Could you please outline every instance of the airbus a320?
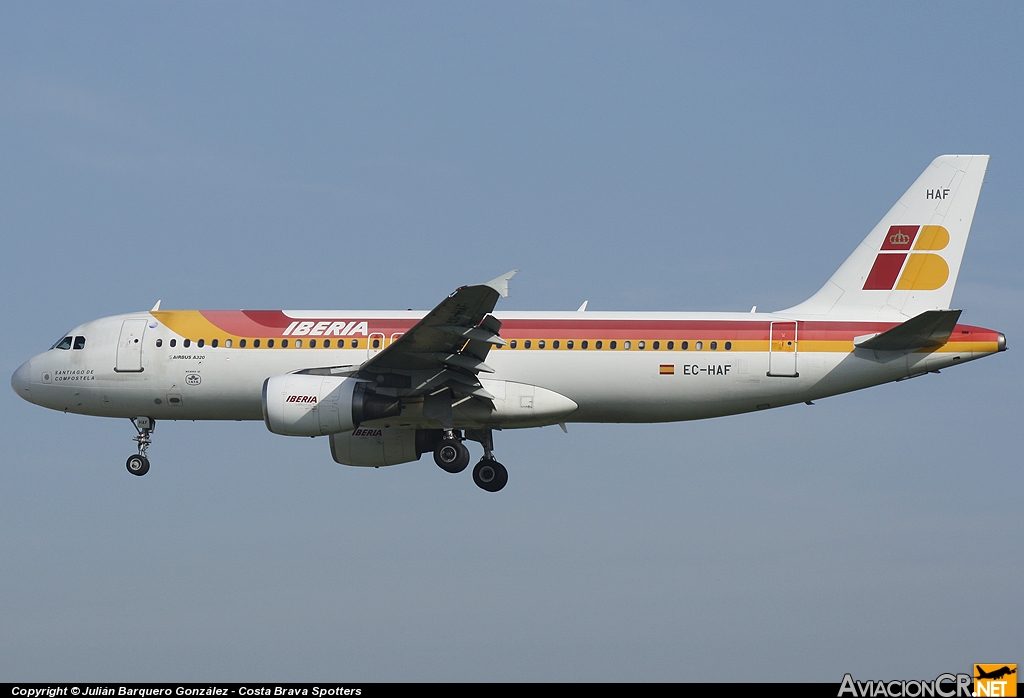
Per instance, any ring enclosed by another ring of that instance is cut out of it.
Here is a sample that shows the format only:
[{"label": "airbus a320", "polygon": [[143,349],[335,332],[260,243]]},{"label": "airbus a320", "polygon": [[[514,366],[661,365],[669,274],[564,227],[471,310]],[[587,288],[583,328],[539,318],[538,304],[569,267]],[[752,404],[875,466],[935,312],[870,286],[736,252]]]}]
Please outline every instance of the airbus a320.
[{"label": "airbus a320", "polygon": [[458,474],[471,462],[466,440],[480,442],[484,453],[472,473],[477,486],[492,493],[506,486],[508,471],[494,456],[493,431],[581,422],[667,422],[710,418],[800,403],[933,372],[1003,351],[1006,337],[997,331],[959,323],[961,311],[949,307],[988,162],[986,155],[947,155],[936,158],[817,293],[794,307],[769,313],[651,312],[565,312],[495,312],[496,301],[507,294],[512,271],[487,283],[460,287],[429,312],[161,310],[159,301],[152,310],[90,321],[63,335],[50,349],[26,361],[12,376],[12,389],[28,402],[63,412],[131,419],[138,450],[127,459],[128,472],[141,476],[151,469],[147,453],[158,420],[263,420],[272,433],[286,436],[327,437],[333,459],[343,465],[380,467],[414,461],[430,451],[441,469]]}]

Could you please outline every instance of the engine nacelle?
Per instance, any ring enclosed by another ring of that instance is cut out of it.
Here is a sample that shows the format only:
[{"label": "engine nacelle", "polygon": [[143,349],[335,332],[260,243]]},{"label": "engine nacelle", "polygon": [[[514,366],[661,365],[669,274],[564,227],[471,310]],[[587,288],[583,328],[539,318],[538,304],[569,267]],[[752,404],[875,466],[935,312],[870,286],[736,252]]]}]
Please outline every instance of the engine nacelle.
[{"label": "engine nacelle", "polygon": [[351,431],[364,421],[399,415],[402,406],[398,399],[377,395],[368,390],[365,382],[343,377],[301,374],[289,374],[266,379],[263,388],[263,415],[268,429],[273,433],[292,436],[317,436]]},{"label": "engine nacelle", "polygon": [[404,428],[384,427],[380,428],[360,427],[351,432],[332,434],[330,438],[332,456],[335,461],[343,465],[377,467],[397,464],[418,460],[423,453],[432,449],[441,438],[441,432],[437,430],[420,430]]}]

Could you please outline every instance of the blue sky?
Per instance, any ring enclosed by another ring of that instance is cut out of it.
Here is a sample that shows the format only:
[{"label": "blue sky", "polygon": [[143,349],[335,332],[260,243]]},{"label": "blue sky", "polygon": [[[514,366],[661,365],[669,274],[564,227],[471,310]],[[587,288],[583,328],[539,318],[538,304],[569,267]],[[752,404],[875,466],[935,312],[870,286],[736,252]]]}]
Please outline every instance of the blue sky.
[{"label": "blue sky", "polygon": [[839,680],[847,670],[859,678],[921,678],[1024,657],[1018,583],[1024,561],[1021,492],[1021,227],[1024,10],[1012,3],[729,4],[481,3],[8,3],[0,7],[0,320],[0,363],[7,375],[79,322],[163,303],[165,308],[430,308],[457,286],[520,269],[501,308],[642,310],[766,310],[787,307],[814,293],[935,155],[964,152],[993,155],[953,302],[966,322],[1005,331],[1011,351],[942,374],[766,413],[666,426],[583,425],[499,434],[497,453],[510,470],[509,487],[492,497],[429,462],[368,471],[335,465],[324,441],[273,436],[259,423],[160,423],[145,479],[124,472],[133,433],[129,423],[48,412],[0,392],[0,680],[721,680]]}]

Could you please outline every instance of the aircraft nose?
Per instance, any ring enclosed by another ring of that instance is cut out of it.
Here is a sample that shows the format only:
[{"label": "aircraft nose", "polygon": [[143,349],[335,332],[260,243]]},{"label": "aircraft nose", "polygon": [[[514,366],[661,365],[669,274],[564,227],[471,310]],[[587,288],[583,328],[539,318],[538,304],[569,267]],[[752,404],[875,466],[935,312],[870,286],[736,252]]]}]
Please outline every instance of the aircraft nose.
[{"label": "aircraft nose", "polygon": [[11,387],[21,398],[31,401],[30,387],[31,365],[31,360],[24,363],[16,370],[11,379]]}]

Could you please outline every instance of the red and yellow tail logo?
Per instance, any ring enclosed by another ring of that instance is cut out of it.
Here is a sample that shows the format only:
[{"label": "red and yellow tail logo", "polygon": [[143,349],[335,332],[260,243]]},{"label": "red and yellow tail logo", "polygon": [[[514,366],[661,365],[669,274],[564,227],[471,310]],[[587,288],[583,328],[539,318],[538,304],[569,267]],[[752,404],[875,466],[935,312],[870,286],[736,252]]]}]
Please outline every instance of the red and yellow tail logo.
[{"label": "red and yellow tail logo", "polygon": [[880,250],[864,284],[863,290],[937,290],[949,279],[949,269],[947,263],[940,255],[929,252],[943,250],[949,244],[949,233],[943,226],[892,226],[887,233]]}]

